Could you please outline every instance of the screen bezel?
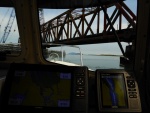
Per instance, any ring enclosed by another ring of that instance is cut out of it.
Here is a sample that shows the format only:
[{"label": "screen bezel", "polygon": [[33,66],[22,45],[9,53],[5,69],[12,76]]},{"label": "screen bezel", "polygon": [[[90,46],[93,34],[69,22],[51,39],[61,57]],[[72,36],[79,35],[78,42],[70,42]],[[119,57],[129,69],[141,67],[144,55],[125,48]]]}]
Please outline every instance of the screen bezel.
[{"label": "screen bezel", "polygon": [[[107,111],[112,110],[119,110],[117,111],[124,109],[128,109],[129,107],[128,103],[128,99],[126,85],[124,73],[121,71],[115,71],[103,69],[98,69],[100,70],[96,70],[96,75],[97,89],[98,104],[98,108],[101,112],[101,110],[109,110]],[[102,100],[103,102],[102,95],[102,80],[101,76],[105,76],[106,75],[107,77],[107,73],[109,76],[115,75],[116,77],[118,73],[118,75],[123,77],[124,86],[123,86],[125,90],[124,93],[124,97],[125,101],[124,99],[126,106],[110,107],[112,106],[107,107],[109,106],[104,106]]]},{"label": "screen bezel", "polygon": [[[72,109],[73,105],[72,106],[73,100],[73,93],[74,81],[74,77],[73,77],[75,66],[70,66],[72,67],[68,66],[54,65],[49,65],[33,64],[16,64],[12,63],[7,74],[5,81],[4,86],[2,90],[4,90],[1,92],[3,92],[1,97],[4,97],[1,99],[3,104],[2,105],[3,109],[4,108],[10,109],[8,110],[14,109],[18,111],[26,110],[27,111],[33,111],[31,110],[36,111],[36,110],[38,111],[42,110],[42,111],[46,110],[45,111],[51,110],[49,111],[59,111],[61,110],[66,111],[70,111]],[[9,95],[9,92],[10,94],[11,88],[12,80],[15,74],[15,71],[18,71],[16,70],[21,71],[38,71],[40,70],[45,71],[58,72],[67,73],[71,73],[71,84],[70,101],[70,107],[56,107],[40,106],[28,106],[14,105],[10,105],[8,104],[9,98],[8,99]]]}]

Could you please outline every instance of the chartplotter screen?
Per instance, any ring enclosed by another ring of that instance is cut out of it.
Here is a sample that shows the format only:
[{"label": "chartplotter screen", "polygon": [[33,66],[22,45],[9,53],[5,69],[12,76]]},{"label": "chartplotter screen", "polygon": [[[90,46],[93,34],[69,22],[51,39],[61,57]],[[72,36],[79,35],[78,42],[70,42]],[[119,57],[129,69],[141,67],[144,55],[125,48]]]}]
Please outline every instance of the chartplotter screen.
[{"label": "chartplotter screen", "polygon": [[36,112],[42,113],[46,112],[50,112],[69,113],[73,112],[78,113],[87,113],[88,111],[88,68],[84,66],[69,66],[51,65],[29,64],[19,64],[13,63],[15,64],[11,64],[10,68],[6,77],[3,90],[2,91],[2,108],[7,111],[13,111],[17,113]]},{"label": "chartplotter screen", "polygon": [[140,97],[138,87],[138,85],[134,76],[133,72],[132,71],[132,75],[126,71],[121,69],[100,69],[96,70],[96,76],[97,92],[98,104],[98,108],[100,112],[141,112],[141,108]]},{"label": "chartplotter screen", "polygon": [[71,88],[71,73],[56,72],[46,71],[15,71],[15,73],[12,84],[10,92],[9,103],[9,105],[15,105],[34,106],[41,106],[60,107],[70,107]]},{"label": "chartplotter screen", "polygon": [[101,79],[100,77],[101,88],[98,90],[101,90],[102,94],[101,101],[102,99],[102,107],[105,108],[122,108],[122,107],[126,108],[128,107],[127,98],[125,85],[123,73],[116,73],[114,74],[109,73],[105,74],[102,74],[100,75]]}]

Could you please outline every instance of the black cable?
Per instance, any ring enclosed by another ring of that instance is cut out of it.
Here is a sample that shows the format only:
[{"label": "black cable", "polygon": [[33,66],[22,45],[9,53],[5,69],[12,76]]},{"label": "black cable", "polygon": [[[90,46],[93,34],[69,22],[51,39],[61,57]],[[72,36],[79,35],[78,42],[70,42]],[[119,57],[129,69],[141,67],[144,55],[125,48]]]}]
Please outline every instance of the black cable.
[{"label": "black cable", "polygon": [[109,24],[111,29],[112,29],[112,31],[117,39],[118,44],[120,48],[123,55],[124,57],[125,55],[125,53],[122,46],[120,42],[120,40],[112,24],[106,11],[104,7],[103,8],[103,3],[100,1],[102,0],[98,0],[99,4],[101,7],[104,13]]}]

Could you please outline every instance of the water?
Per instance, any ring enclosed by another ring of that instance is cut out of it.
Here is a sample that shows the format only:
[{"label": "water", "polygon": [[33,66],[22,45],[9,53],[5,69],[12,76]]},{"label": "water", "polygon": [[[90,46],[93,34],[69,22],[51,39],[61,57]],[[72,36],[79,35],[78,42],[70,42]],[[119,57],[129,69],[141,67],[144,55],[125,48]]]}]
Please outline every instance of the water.
[{"label": "water", "polygon": [[[96,56],[92,55],[85,55],[81,56],[83,57],[83,65],[88,67],[89,68],[93,70],[100,69],[122,69],[124,68],[120,66],[120,57],[118,56],[98,56],[94,55]],[[63,60],[67,62],[69,62],[81,65],[80,56],[81,55],[69,55],[67,54],[64,58]],[[61,58],[58,59],[61,60]]]},{"label": "water", "polygon": [[84,65],[87,65],[89,68],[94,70],[99,69],[122,69],[124,68],[120,66],[120,57],[116,56],[85,56],[83,57]]}]

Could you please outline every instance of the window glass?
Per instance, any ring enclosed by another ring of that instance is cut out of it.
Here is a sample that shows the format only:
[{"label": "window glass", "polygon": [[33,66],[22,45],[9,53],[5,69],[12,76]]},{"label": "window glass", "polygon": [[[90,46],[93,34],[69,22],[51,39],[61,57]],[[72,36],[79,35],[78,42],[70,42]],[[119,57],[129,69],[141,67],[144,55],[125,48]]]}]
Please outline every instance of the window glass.
[{"label": "window glass", "polygon": [[4,7],[0,7],[0,51],[5,52],[7,52],[7,54],[14,55],[19,55],[21,51],[20,41],[17,22],[16,19],[15,9],[13,8]]},{"label": "window glass", "polygon": [[[41,34],[43,48],[43,54],[45,59],[50,62],[60,63],[66,65],[81,65],[88,66],[90,69],[95,70],[101,68],[105,69],[106,68],[124,69],[130,58],[130,64],[133,60],[134,54],[134,42],[136,37],[135,34],[136,19],[137,7],[137,0],[129,1],[131,0],[127,0],[123,2],[121,11],[117,9],[115,15],[114,13],[118,4],[116,4],[110,7],[106,8],[108,15],[120,41],[120,43],[117,42],[117,38],[112,31],[109,25],[107,20],[105,20],[105,16],[102,10],[98,13],[94,13],[99,10],[98,7],[92,7],[81,9],[83,8],[73,9],[43,9],[39,8],[39,18],[40,22]],[[131,12],[127,9],[128,7],[131,11]],[[114,35],[113,41],[111,40]]]}]

